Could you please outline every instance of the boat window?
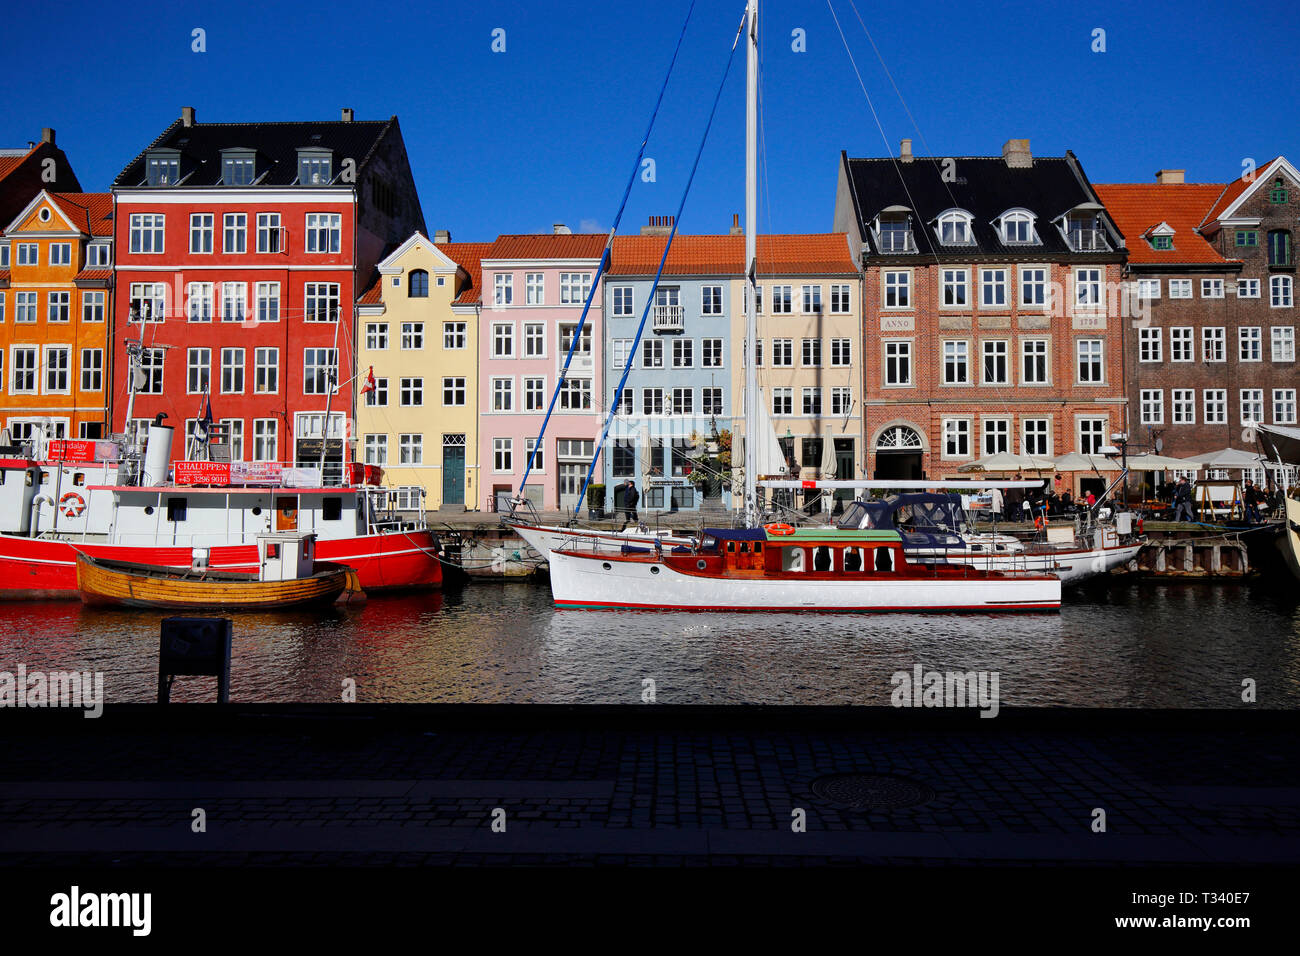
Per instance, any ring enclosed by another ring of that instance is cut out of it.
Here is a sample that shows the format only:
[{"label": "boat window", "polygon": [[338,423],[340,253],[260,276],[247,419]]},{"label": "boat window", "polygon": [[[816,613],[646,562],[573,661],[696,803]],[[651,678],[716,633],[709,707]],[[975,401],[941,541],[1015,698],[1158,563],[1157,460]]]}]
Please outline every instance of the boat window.
[{"label": "boat window", "polygon": [[763,549],[763,543],[756,541],[754,544],[754,552],[757,554],[762,553]]},{"label": "boat window", "polygon": [[41,470],[40,475],[40,483],[45,484],[49,483],[50,479],[50,475],[48,471]]},{"label": "boat window", "polygon": [[325,497],[322,502],[322,520],[341,520],[342,514],[342,498],[338,497]]},{"label": "boat window", "polygon": [[172,521],[182,521],[186,520],[187,514],[187,498],[183,497],[169,497],[167,503],[167,520]]},{"label": "boat window", "polygon": [[742,554],[748,554],[750,550],[748,542],[741,542],[740,545],[739,552]]},{"label": "boat window", "polygon": [[804,554],[802,548],[785,548],[782,554],[782,566],[783,570],[793,572],[803,572],[805,568],[804,565]]},{"label": "boat window", "polygon": [[260,516],[262,510],[260,506],[254,506],[251,511],[253,516]]},{"label": "boat window", "polygon": [[855,547],[845,548],[844,557],[844,571],[849,573],[862,571],[862,558],[861,549]]},{"label": "boat window", "polygon": [[26,477],[25,484],[27,487],[31,487],[34,483],[34,472],[30,471],[30,470],[25,472]]},{"label": "boat window", "polygon": [[735,553],[736,546],[734,541],[728,541],[726,548],[727,553]]},{"label": "boat window", "polygon": [[74,472],[73,477],[73,482],[74,486],[85,486],[85,472]]},{"label": "boat window", "polygon": [[814,570],[818,572],[829,572],[832,568],[833,562],[830,548],[824,545],[819,547],[815,550],[814,557]]},{"label": "boat window", "polygon": [[266,556],[268,559],[279,558],[279,543],[267,543],[266,548]]},{"label": "boat window", "polygon": [[875,548],[875,567],[877,571],[884,572],[891,572],[893,569],[893,563],[892,550],[887,547]]}]

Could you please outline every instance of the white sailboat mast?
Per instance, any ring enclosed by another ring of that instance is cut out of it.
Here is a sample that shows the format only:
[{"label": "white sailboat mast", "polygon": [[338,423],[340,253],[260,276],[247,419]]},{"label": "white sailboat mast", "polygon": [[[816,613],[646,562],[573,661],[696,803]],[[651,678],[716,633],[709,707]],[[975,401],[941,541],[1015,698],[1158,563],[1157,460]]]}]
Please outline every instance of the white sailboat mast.
[{"label": "white sailboat mast", "polygon": [[757,496],[757,404],[759,400],[755,359],[757,327],[756,314],[757,147],[758,117],[758,0],[748,0],[747,29],[746,140],[745,247],[745,314],[746,322],[745,343],[745,399],[746,421],[744,474],[744,498],[745,524],[750,527],[756,526],[760,517]]}]

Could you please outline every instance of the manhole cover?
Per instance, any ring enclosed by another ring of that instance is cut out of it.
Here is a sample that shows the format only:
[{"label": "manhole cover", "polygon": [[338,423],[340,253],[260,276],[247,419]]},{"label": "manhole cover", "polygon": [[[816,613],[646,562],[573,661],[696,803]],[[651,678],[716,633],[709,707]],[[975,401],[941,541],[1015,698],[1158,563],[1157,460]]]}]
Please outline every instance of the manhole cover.
[{"label": "manhole cover", "polygon": [[877,774],[847,773],[822,776],[811,783],[812,792],[818,797],[839,808],[853,810],[899,809],[924,804],[934,799],[936,793],[927,785],[901,777]]}]

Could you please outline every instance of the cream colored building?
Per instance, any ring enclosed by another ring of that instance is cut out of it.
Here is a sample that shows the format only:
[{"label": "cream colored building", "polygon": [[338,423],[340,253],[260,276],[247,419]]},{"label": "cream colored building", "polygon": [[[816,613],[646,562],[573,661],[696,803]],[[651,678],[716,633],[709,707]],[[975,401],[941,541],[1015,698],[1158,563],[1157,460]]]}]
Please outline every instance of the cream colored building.
[{"label": "cream colored building", "polygon": [[398,490],[397,507],[407,511],[420,509],[418,489],[422,490],[424,510],[479,510],[482,506],[478,425],[478,316],[480,308],[479,259],[490,244],[435,242],[417,232],[378,265],[379,279],[358,301],[356,390],[356,460],[384,468],[384,485]]},{"label": "cream colored building", "polygon": [[[836,234],[759,236],[756,279],[759,290],[758,329],[758,384],[779,441],[793,466],[789,477],[850,479],[864,476],[864,451],[861,445],[862,395],[861,315],[860,276],[844,235]],[[732,395],[744,394],[744,278],[732,280]],[[746,431],[742,402],[734,403],[734,434],[741,436]]]}]

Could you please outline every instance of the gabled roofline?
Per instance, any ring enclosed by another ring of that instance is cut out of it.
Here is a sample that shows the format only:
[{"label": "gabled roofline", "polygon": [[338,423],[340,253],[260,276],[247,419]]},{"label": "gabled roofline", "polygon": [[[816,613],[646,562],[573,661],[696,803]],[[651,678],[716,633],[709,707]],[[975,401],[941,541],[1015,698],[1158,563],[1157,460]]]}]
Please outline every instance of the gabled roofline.
[{"label": "gabled roofline", "polygon": [[403,271],[395,265],[396,261],[408,252],[418,246],[422,246],[433,253],[442,264],[435,269],[435,273],[452,274],[462,267],[437,248],[437,244],[430,240],[420,232],[416,231],[378,264],[377,268],[381,275],[392,275]]},{"label": "gabled roofline", "polygon": [[1261,184],[1276,177],[1279,172],[1283,172],[1300,188],[1300,172],[1284,156],[1280,155],[1269,162],[1263,171],[1259,172],[1251,182],[1222,212],[1211,221],[1209,217],[1226,191],[1233,183],[1229,182],[1207,211],[1206,215],[1198,226],[1198,230],[1212,223],[1219,223],[1234,218],[1234,213],[1252,196],[1260,189]]},{"label": "gabled roofline", "polygon": [[46,201],[59,211],[59,215],[65,220],[77,235],[87,235],[71,219],[68,214],[49,191],[43,188],[3,230],[5,236],[26,218],[42,201]]}]

